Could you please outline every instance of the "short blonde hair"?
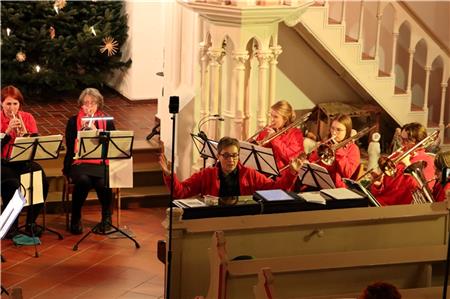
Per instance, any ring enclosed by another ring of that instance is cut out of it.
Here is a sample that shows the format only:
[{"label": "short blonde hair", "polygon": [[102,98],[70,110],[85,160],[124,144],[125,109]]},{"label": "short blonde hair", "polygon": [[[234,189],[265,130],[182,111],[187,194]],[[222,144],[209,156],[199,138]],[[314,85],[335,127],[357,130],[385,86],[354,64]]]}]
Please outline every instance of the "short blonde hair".
[{"label": "short blonde hair", "polygon": [[280,100],[271,106],[271,109],[275,111],[281,115],[286,121],[286,125],[288,125],[294,121],[296,117],[295,111],[293,109],[289,102],[288,102],[284,100]]},{"label": "short blonde hair", "polygon": [[97,88],[85,88],[81,93],[78,99],[78,104],[80,107],[83,106],[84,102],[84,98],[88,95],[92,96],[95,99],[98,106],[98,109],[102,109],[104,105],[104,99],[102,95]]}]

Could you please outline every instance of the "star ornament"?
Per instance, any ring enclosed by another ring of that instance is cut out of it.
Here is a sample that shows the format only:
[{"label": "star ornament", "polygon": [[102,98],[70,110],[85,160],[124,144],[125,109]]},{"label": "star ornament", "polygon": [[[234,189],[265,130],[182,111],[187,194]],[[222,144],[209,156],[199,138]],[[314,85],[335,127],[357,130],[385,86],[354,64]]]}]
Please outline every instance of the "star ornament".
[{"label": "star ornament", "polygon": [[114,40],[115,39],[109,36],[104,38],[102,40],[104,44],[103,46],[100,46],[100,52],[103,53],[106,51],[107,51],[108,56],[111,56],[117,53],[118,47],[118,42]]}]

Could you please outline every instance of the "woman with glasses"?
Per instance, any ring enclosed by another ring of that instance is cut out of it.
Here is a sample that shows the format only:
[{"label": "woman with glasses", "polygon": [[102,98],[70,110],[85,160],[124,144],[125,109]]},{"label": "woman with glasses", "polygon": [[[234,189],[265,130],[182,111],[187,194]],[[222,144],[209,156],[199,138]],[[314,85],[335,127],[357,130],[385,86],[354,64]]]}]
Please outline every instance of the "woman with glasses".
[{"label": "woman with glasses", "polygon": [[[268,178],[254,169],[246,167],[239,162],[239,152],[240,148],[238,139],[228,137],[222,137],[218,144],[218,158],[219,162],[215,166],[206,168],[194,174],[189,178],[181,182],[174,173],[174,198],[186,198],[201,195],[208,195],[222,197],[228,197],[246,195],[252,195],[256,190],[273,189],[290,189],[297,177],[298,171],[301,166],[301,162],[297,159],[291,162],[291,170],[283,172],[282,176],[278,177],[276,181]],[[163,173],[165,183],[170,189],[171,177],[171,167],[164,154],[160,154],[160,163]]]},{"label": "woman with glasses", "polygon": [[[70,179],[74,185],[74,189],[72,197],[72,202],[70,232],[73,234],[81,234],[83,230],[81,220],[81,209],[86,199],[90,189],[94,188],[97,192],[98,198],[102,206],[102,218],[99,232],[103,233],[110,229],[112,209],[111,210],[112,196],[112,189],[105,186],[104,170],[104,166],[101,159],[73,159],[78,149],[77,144],[79,141],[77,137],[77,132],[85,130],[103,130],[107,131],[116,130],[112,120],[101,119],[106,116],[102,110],[104,102],[103,97],[97,89],[93,88],[86,88],[80,95],[78,101],[79,109],[78,113],[69,119],[66,128],[66,146],[67,150],[64,162],[63,174]],[[108,159],[106,163],[108,166]],[[107,169],[106,173],[109,173]]]},{"label": "woman with glasses", "polygon": [[[351,178],[360,165],[360,151],[358,146],[354,142],[350,142],[337,150],[336,149],[334,162],[331,165],[327,165],[322,162],[317,152],[318,151],[313,151],[309,158],[309,161],[321,165],[327,169],[334,183],[337,188],[346,187],[345,183],[342,180],[342,178]],[[340,114],[333,119],[330,128],[330,136],[335,144],[340,143],[351,136],[352,128],[352,120],[348,115]]]},{"label": "woman with glasses", "polygon": [[[392,176],[382,175],[381,179],[374,181],[371,186],[371,191],[381,205],[411,204],[413,198],[412,196],[413,192],[417,187],[417,183],[413,177],[404,173],[404,170],[411,164],[420,161],[426,161],[426,166],[423,170],[423,174],[431,189],[433,186],[433,180],[435,171],[434,166],[433,156],[426,153],[424,148],[419,148],[408,155],[402,160],[395,165],[395,174]],[[410,123],[402,126],[401,133],[402,147],[390,158],[393,160],[402,156],[404,152],[408,151],[418,143],[427,137],[427,133],[425,127],[419,123]]]},{"label": "woman with glasses", "polygon": [[[273,152],[278,168],[280,169],[289,164],[291,160],[295,159],[302,153],[304,153],[304,139],[302,131],[298,128],[293,127],[289,129],[266,144],[264,146],[272,148]],[[296,115],[291,105],[287,101],[281,100],[271,106],[270,115],[270,125],[265,128],[255,139],[257,142],[263,140],[269,136],[283,130],[292,123],[294,122]]]}]

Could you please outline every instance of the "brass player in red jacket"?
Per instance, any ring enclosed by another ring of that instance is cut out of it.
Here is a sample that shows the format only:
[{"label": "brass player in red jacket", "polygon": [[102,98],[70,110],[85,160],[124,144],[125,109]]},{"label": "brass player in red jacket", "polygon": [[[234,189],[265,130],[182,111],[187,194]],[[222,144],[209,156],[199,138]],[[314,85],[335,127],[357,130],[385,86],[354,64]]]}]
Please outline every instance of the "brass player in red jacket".
[{"label": "brass player in red jacket", "polygon": [[[450,168],[444,166],[450,165],[450,150],[445,152],[440,152],[436,154],[434,162],[435,168],[435,172],[437,180],[436,180],[432,190],[434,199],[436,201],[444,201],[446,198],[446,193],[450,188],[450,181],[449,174]],[[446,181],[443,181],[444,177],[442,172],[445,169],[447,173],[444,174],[447,176]]]},{"label": "brass player in red jacket", "polygon": [[[326,168],[337,188],[346,187],[345,183],[342,180],[342,178],[350,178],[358,168],[360,164],[360,151],[358,146],[354,142],[350,142],[337,150],[336,149],[334,162],[329,166],[321,162],[319,157],[317,151],[313,151],[309,157],[309,161],[316,163]],[[330,137],[334,137],[334,142],[338,143],[348,138],[350,138],[352,129],[352,120],[348,115],[338,114],[331,123],[330,132]]]},{"label": "brass player in red jacket", "polygon": [[[304,147],[303,145],[304,139],[302,131],[298,128],[293,127],[289,129],[266,144],[264,146],[272,148],[273,152],[278,168],[280,169],[289,164],[291,160],[295,159],[302,153],[304,153]],[[291,124],[296,118],[295,112],[292,107],[287,101],[281,100],[271,106],[270,117],[271,121],[269,125],[254,139],[258,142],[263,140],[267,137],[278,132]]]},{"label": "brass player in red jacket", "polygon": [[[413,201],[412,193],[417,187],[417,183],[413,177],[405,174],[404,173],[405,168],[412,163],[419,161],[426,161],[427,165],[423,171],[424,178],[429,182],[430,190],[432,187],[432,181],[435,171],[433,157],[425,153],[424,148],[419,148],[408,155],[401,161],[396,164],[396,170],[394,175],[392,176],[383,175],[381,181],[375,181],[371,187],[371,191],[381,205],[386,205],[409,204]],[[394,160],[413,147],[418,143],[427,137],[427,135],[425,127],[418,123],[410,123],[403,126],[401,131],[402,145],[402,149],[395,155],[391,158]]]},{"label": "brass player in red jacket", "polygon": [[[174,173],[174,198],[186,198],[201,195],[208,195],[224,197],[247,195],[252,195],[256,190],[273,189],[289,189],[293,184],[297,177],[298,171],[301,166],[301,162],[297,158],[292,162],[290,171],[286,171],[275,181],[258,172],[254,169],[246,167],[239,163],[239,142],[236,138],[224,137],[218,142],[218,158],[219,162],[216,166],[206,168],[194,174],[189,178],[181,182]],[[160,156],[160,164],[162,168],[165,183],[170,189],[170,178],[171,174],[170,165],[163,153]]]}]

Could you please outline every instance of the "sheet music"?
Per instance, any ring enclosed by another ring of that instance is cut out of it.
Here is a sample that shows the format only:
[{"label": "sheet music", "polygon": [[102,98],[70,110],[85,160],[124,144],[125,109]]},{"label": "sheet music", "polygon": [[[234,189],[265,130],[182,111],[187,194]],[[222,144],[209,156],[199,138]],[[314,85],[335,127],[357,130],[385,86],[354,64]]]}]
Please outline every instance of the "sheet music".
[{"label": "sheet music", "polygon": [[[33,204],[39,204],[44,202],[43,190],[42,179],[42,171],[40,170],[38,171],[34,171],[33,174]],[[20,176],[20,181],[21,183],[24,187],[26,191],[25,197],[26,199],[25,207],[31,204],[30,201],[30,173],[25,173]]]},{"label": "sheet music", "polygon": [[131,154],[133,139],[134,135],[134,131],[109,131],[110,143],[108,149],[107,157],[112,158],[110,157],[119,158],[128,158]]},{"label": "sheet music", "polygon": [[109,160],[109,184],[110,188],[133,188],[133,157],[127,159],[115,159]]},{"label": "sheet music", "polygon": [[198,199],[192,198],[190,199],[178,199],[173,201],[173,203],[179,207],[184,208],[190,208],[203,207],[208,206],[203,202]]},{"label": "sheet music", "polygon": [[244,141],[240,141],[240,160],[243,165],[253,168],[263,173],[270,175],[278,175],[279,173],[272,149],[260,146]]},{"label": "sheet music", "polygon": [[299,193],[298,195],[306,201],[310,203],[314,203],[326,205],[326,199],[321,195],[320,191],[312,191],[314,192],[309,192]]},{"label": "sheet music", "polygon": [[34,146],[33,142],[37,139],[39,144],[36,146],[36,150],[34,160],[40,160],[57,158],[62,141],[63,137],[60,133],[57,135],[40,136],[32,137],[17,137],[14,142],[11,152],[10,157],[10,161],[24,161],[31,160]]},{"label": "sheet music", "polygon": [[333,198],[338,200],[343,199],[363,199],[364,197],[357,193],[350,190],[346,188],[337,188],[333,189],[323,189],[319,191]]},{"label": "sheet music", "polygon": [[10,201],[0,216],[0,238],[3,239],[6,234],[15,220],[17,218],[25,203],[25,199],[21,193],[18,188]]},{"label": "sheet music", "polygon": [[312,187],[325,188],[335,188],[335,185],[328,172],[327,169],[321,166],[314,163],[304,162],[300,170],[298,176],[303,185],[307,185]]}]

